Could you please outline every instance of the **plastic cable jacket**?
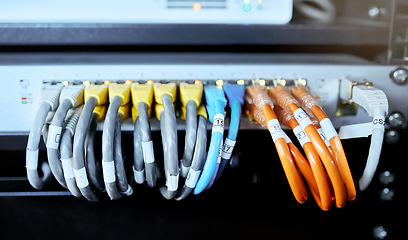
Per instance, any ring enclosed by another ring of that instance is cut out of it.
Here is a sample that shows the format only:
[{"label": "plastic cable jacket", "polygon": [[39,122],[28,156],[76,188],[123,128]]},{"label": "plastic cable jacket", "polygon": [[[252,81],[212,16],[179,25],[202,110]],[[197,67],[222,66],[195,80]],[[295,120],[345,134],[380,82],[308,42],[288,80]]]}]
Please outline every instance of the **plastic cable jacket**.
[{"label": "plastic cable jacket", "polygon": [[[189,174],[187,174],[187,179],[179,195],[175,200],[181,200],[187,197],[193,190],[197,182],[202,169],[205,163],[206,154],[207,138],[207,125],[205,117],[199,114],[198,119],[197,139],[195,149],[193,157],[192,164],[189,171],[195,171],[195,176],[193,172],[193,175],[189,177]],[[189,186],[186,185],[187,181],[189,182]]]},{"label": "plastic cable jacket", "polygon": [[102,173],[100,173],[98,167],[96,163],[94,148],[95,141],[95,137],[97,125],[99,118],[99,114],[94,111],[93,111],[86,138],[87,140],[85,146],[86,144],[86,152],[87,150],[86,159],[86,167],[87,173],[91,183],[100,191],[104,191],[105,190],[105,186],[103,180]]},{"label": "plastic cable jacket", "polygon": [[[219,153],[221,147],[221,143],[223,139],[223,132],[213,131],[211,135],[210,147],[209,148],[207,158],[201,175],[194,190],[194,194],[198,194],[205,190],[215,169],[217,165],[217,161]],[[220,114],[224,112],[224,107],[220,104],[218,105],[216,101],[216,113]]]},{"label": "plastic cable jacket", "polygon": [[[114,143],[116,123],[118,114],[118,110],[122,102],[122,98],[118,96],[114,96],[111,101],[107,112],[103,129],[102,138],[102,151],[103,161],[114,162]],[[118,190],[116,184],[105,181],[105,187],[110,198],[113,200],[119,199],[122,196]],[[105,177],[105,169],[103,169],[104,173],[104,179]]]},{"label": "plastic cable jacket", "polygon": [[79,169],[73,169],[73,170],[77,184],[78,187],[81,188],[85,188],[89,186],[89,183],[87,178],[86,171],[85,167],[83,167]]},{"label": "plastic cable jacket", "polygon": [[322,128],[324,133],[328,140],[334,137],[339,136],[334,128],[332,123],[329,118],[325,118],[320,121],[321,128]]},{"label": "plastic cable jacket", "polygon": [[[197,123],[197,108],[196,103],[194,100],[190,100],[187,102],[186,111],[186,117],[185,144],[182,165],[183,168],[187,168],[187,172],[191,164],[191,163],[194,151],[195,141],[196,143]],[[183,174],[183,178],[187,176]]]},{"label": "plastic cable jacket", "polygon": [[140,171],[144,169],[143,149],[142,148],[140,128],[140,121],[139,117],[137,117],[134,126],[134,166],[137,171]]},{"label": "plastic cable jacket", "polygon": [[[140,155],[140,153],[143,153],[143,160],[141,163],[142,165],[144,161],[145,180],[150,188],[156,185],[157,175],[155,168],[155,162],[153,144],[151,137],[151,133],[150,126],[148,110],[148,105],[141,101],[138,105],[138,110],[139,116],[137,119],[138,123],[134,126],[139,128],[138,136],[135,136],[135,149],[138,149],[139,152],[135,152],[136,155]],[[139,156],[135,156],[135,160],[140,161]],[[143,147],[140,150],[140,144]]]},{"label": "plastic cable jacket", "polygon": [[272,137],[274,142],[278,139],[280,138],[284,138],[285,140],[285,136],[281,128],[278,120],[276,119],[272,119],[268,121],[267,124],[269,131]]},{"label": "plastic cable jacket", "polygon": [[[67,185],[68,190],[72,193],[72,195],[78,198],[79,198],[83,197],[78,187],[76,182],[75,177],[73,170],[73,163],[72,165],[73,160],[72,155],[73,157],[72,135],[73,136],[72,132],[69,130],[65,129],[65,130],[61,139],[60,150],[61,161],[63,170],[64,177]],[[74,129],[77,126],[73,125]]]},{"label": "plastic cable jacket", "polygon": [[[42,189],[48,179],[50,179],[51,175],[49,176],[44,175],[44,177],[40,178],[37,171],[38,163],[38,151],[39,145],[41,138],[41,133],[48,114],[51,109],[50,104],[46,102],[42,102],[35,116],[30,133],[28,139],[26,153],[27,177],[30,183],[34,188],[38,189]],[[37,167],[34,169],[32,168]]]},{"label": "plastic cable jacket", "polygon": [[128,188],[128,182],[126,177],[126,173],[124,167],[124,162],[122,154],[121,137],[121,120],[123,117],[121,113],[118,113],[117,116],[115,126],[115,131],[114,146],[113,151],[114,149],[114,156],[115,170],[116,178],[120,192],[127,192]]},{"label": "plastic cable jacket", "polygon": [[379,111],[384,111],[381,109],[377,109],[374,111],[373,126],[372,134],[369,153],[364,171],[362,176],[359,181],[359,186],[361,190],[365,190],[371,182],[374,175],[379,162],[384,135],[385,127],[385,113],[378,114]]},{"label": "plastic cable jacket", "polygon": [[[96,104],[96,99],[91,97],[86,102],[83,109],[77,124],[75,131],[74,139],[73,144],[73,163],[74,175],[76,170],[83,168],[85,169],[84,149],[86,134],[89,127],[89,123],[90,123],[93,110]],[[89,186],[84,188],[80,188],[81,193],[87,200],[92,201],[98,201],[97,197]],[[78,186],[78,179],[76,179]],[[83,176],[86,178],[86,174]],[[87,178],[85,182],[88,182]]]},{"label": "plastic cable jacket", "polygon": [[167,188],[161,188],[161,193],[166,199],[170,199],[174,198],[176,194],[177,186],[173,186],[178,182],[179,173],[177,145],[177,126],[175,113],[172,100],[170,96],[166,94],[164,94],[161,99],[163,103],[164,110],[162,114],[165,119],[161,119],[161,123],[164,123],[163,127],[161,131],[165,133],[164,135],[166,139],[166,145],[167,151],[163,152],[168,156],[164,160],[166,175],[166,182]]}]

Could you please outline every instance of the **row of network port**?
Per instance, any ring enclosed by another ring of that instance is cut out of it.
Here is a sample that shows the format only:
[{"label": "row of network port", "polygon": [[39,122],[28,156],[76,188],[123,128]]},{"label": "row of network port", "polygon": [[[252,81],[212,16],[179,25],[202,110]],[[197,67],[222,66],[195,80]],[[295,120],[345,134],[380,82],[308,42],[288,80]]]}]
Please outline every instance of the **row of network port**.
[{"label": "row of network port", "polygon": [[[148,186],[154,188],[160,175],[165,175],[165,183],[158,189],[165,199],[182,200],[192,193],[196,195],[211,187],[221,175],[232,155],[239,131],[241,116],[246,115],[271,133],[271,144],[275,146],[294,197],[300,204],[306,201],[308,187],[318,206],[323,210],[329,210],[333,203],[339,208],[356,198],[356,190],[347,159],[338,134],[327,115],[305,85],[307,81],[303,79],[290,80],[278,79],[271,80],[257,79],[256,80],[212,81],[197,80],[187,81],[130,81],[44,81],[41,101],[28,139],[26,161],[27,175],[31,185],[37,189],[45,189],[52,176],[76,197],[83,197],[90,201],[98,201],[105,193],[113,200],[133,194],[132,182],[142,184],[146,182]],[[358,99],[375,91],[380,102],[371,103],[374,117],[372,124],[373,140],[366,169],[359,181],[360,190],[366,189],[371,180],[378,162],[384,130],[384,119],[388,109],[387,99],[381,91],[372,86],[345,82],[343,97],[347,98],[348,91],[352,88],[353,100],[364,107]],[[121,145],[121,123],[128,118],[132,119],[134,129],[134,159],[123,157]],[[163,150],[163,167],[157,165],[151,134],[151,118],[159,119]],[[102,132],[102,159],[95,159],[94,145],[97,126],[99,121],[104,121]],[[178,150],[177,112],[185,123],[185,147]],[[39,166],[38,152],[41,137],[47,146],[47,159]],[[297,139],[295,145],[283,130],[283,126],[293,131]],[[132,162],[130,176],[125,166],[124,162]],[[230,118],[228,132],[224,134],[226,118]],[[207,121],[212,123],[211,135],[207,131]],[[183,158],[179,160],[179,151],[183,152]],[[165,169],[162,174],[159,169]]]}]

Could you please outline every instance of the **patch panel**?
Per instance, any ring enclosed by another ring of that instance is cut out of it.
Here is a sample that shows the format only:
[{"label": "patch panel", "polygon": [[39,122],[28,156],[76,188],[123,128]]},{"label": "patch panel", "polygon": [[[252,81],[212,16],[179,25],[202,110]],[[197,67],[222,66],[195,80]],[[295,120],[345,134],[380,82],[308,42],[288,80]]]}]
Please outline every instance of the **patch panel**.
[{"label": "patch panel", "polygon": [[[390,112],[400,112],[407,116],[408,110],[402,103],[408,101],[408,97],[405,93],[408,85],[397,85],[389,78],[389,74],[399,66],[351,65],[327,64],[279,64],[272,63],[268,64],[169,64],[99,65],[37,65],[26,65],[0,66],[1,79],[7,81],[0,91],[0,99],[3,104],[3,111],[7,113],[0,121],[0,134],[5,135],[24,135],[28,134],[41,91],[43,82],[96,83],[101,84],[107,80],[111,82],[124,82],[128,79],[146,81],[150,79],[156,82],[183,81],[191,81],[199,79],[205,84],[216,82],[217,79],[221,79],[225,82],[233,82],[242,81],[246,84],[257,78],[274,79],[307,79],[307,85],[318,99],[336,127],[356,123],[370,121],[370,117],[359,108],[353,116],[336,117],[340,79],[348,75],[361,79],[367,79],[379,88],[384,90],[389,97],[390,107]],[[244,120],[242,127],[247,128],[258,128]],[[126,122],[122,125],[124,130],[130,130],[131,127]],[[265,84],[270,85],[274,80],[265,80]],[[153,129],[159,126],[153,122]],[[285,81],[292,84],[294,80]]]}]

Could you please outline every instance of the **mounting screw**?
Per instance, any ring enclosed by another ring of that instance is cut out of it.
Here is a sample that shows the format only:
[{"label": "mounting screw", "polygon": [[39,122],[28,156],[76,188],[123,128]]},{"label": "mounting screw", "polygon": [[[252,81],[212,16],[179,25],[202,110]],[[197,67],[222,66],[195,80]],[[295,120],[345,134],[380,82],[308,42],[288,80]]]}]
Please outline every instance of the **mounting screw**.
[{"label": "mounting screw", "polygon": [[403,85],[408,83],[408,70],[402,67],[399,67],[390,73],[390,77],[395,83],[399,85]]},{"label": "mounting screw", "polygon": [[389,127],[396,128],[402,128],[404,125],[406,121],[405,117],[402,113],[398,112],[392,112],[387,118],[387,123],[391,126]]},{"label": "mounting screw", "polygon": [[379,239],[381,240],[386,238],[388,234],[388,230],[383,226],[377,226],[373,228],[373,235],[375,239]]}]

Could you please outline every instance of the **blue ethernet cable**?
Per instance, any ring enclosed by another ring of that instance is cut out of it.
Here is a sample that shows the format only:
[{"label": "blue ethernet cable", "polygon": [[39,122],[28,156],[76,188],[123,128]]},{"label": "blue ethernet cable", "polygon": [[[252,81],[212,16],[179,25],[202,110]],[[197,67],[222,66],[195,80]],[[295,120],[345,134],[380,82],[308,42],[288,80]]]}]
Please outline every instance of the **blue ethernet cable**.
[{"label": "blue ethernet cable", "polygon": [[231,157],[232,152],[234,148],[236,139],[238,134],[240,124],[242,109],[244,103],[245,89],[245,85],[233,84],[225,83],[223,87],[224,92],[227,97],[231,111],[230,123],[227,137],[222,148],[221,158],[221,162],[215,179],[216,180],[220,177],[224,169]]},{"label": "blue ethernet cable", "polygon": [[221,147],[222,142],[223,138],[224,126],[224,109],[228,101],[225,98],[224,91],[213,85],[209,85],[204,87],[204,91],[206,102],[206,106],[210,122],[214,123],[213,124],[210,144],[209,148],[206,161],[201,175],[194,190],[195,196],[205,190],[212,176],[214,171],[216,172],[218,166],[217,161]]}]

